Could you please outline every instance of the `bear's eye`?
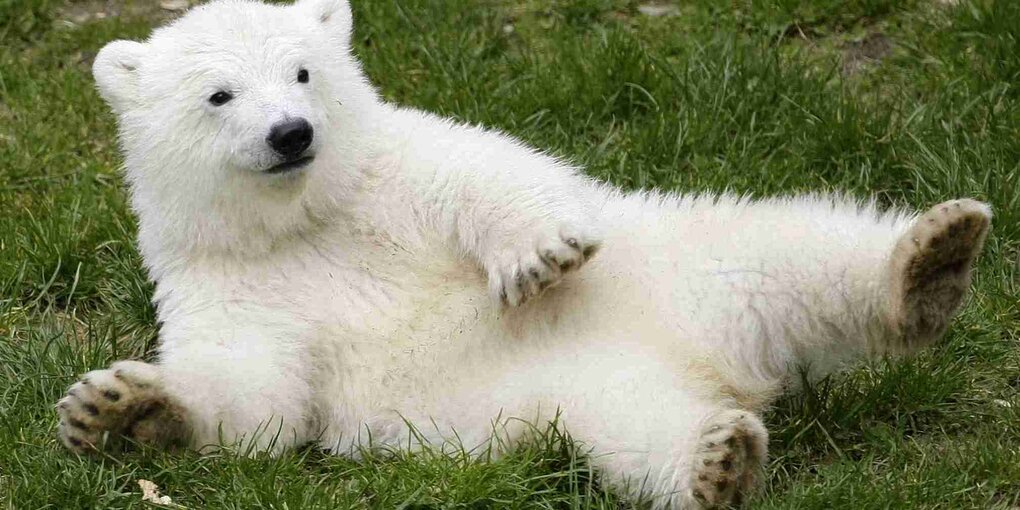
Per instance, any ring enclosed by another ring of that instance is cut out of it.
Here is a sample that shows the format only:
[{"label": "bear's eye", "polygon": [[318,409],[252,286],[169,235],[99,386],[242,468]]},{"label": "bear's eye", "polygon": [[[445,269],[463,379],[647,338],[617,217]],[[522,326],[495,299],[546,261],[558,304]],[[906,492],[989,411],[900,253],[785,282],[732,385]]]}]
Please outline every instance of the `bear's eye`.
[{"label": "bear's eye", "polygon": [[308,71],[304,69],[300,69],[297,75],[297,79],[299,83],[308,83],[309,81],[309,75]]},{"label": "bear's eye", "polygon": [[229,92],[219,91],[209,97],[209,101],[212,105],[217,106],[222,106],[234,98]]}]

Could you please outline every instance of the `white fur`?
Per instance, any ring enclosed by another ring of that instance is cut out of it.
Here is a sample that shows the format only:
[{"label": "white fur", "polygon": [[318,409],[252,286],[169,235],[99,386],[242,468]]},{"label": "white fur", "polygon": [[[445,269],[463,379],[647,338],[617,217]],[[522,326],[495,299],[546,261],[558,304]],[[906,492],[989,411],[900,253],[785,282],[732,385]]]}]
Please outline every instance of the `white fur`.
[{"label": "white fur", "polygon": [[[913,217],[838,197],[810,196],[754,202],[738,198],[623,194],[505,135],[381,102],[350,53],[351,18],[345,0],[304,0],[293,6],[269,6],[242,0],[222,0],[199,7],[142,43],[113,42],[97,57],[95,72],[101,91],[118,114],[133,206],[140,220],[139,244],[157,290],[161,338],[158,363],[167,392],[184,404],[197,447],[237,438],[269,448],[271,434],[255,434],[261,428],[281,432],[276,449],[315,440],[341,454],[365,442],[406,448],[409,419],[429,441],[440,442],[457,434],[467,447],[483,443],[495,432],[515,438],[527,427],[509,417],[540,423],[560,412],[567,431],[594,449],[595,461],[610,482],[657,498],[661,506],[689,504],[693,452],[705,421],[728,409],[758,409],[791,381],[798,365],[809,365],[818,375],[867,353],[885,352],[892,335],[882,316],[887,292],[886,259]],[[515,272],[535,265],[535,254],[571,236],[604,248],[582,270],[520,307],[505,307],[492,298]],[[315,126],[315,163],[291,175],[260,174],[275,162],[263,140],[272,122],[303,115]],[[235,100],[215,108],[206,99],[221,88],[234,92]],[[310,70],[310,84],[299,84],[293,78],[300,66]]]}]

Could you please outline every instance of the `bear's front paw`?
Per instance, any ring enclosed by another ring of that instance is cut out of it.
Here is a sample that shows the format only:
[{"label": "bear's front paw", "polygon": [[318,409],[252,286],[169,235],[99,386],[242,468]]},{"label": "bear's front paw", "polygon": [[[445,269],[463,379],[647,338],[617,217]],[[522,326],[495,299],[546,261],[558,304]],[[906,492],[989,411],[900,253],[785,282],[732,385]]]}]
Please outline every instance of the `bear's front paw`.
[{"label": "bear's front paw", "polygon": [[65,397],[58,402],[57,407],[59,418],[58,437],[66,447],[77,453],[116,449],[124,446],[123,439],[158,446],[169,446],[181,443],[187,435],[183,409],[162,391],[158,367],[146,363],[134,361],[121,361],[113,364],[109,369],[89,372],[70,388]]},{"label": "bear's front paw", "polygon": [[593,257],[601,245],[601,239],[593,233],[571,228],[561,228],[556,231],[538,236],[534,244],[523,246],[518,250],[510,249],[498,255],[488,268],[490,287],[494,297],[509,306],[517,306],[547,289],[558,284],[566,273],[576,270]]}]

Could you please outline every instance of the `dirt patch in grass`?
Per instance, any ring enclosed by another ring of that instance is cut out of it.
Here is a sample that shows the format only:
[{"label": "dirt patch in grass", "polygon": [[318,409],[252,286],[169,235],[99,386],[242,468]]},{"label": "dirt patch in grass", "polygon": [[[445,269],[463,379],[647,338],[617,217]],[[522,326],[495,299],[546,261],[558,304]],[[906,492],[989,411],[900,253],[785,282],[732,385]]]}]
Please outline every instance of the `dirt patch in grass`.
[{"label": "dirt patch in grass", "polygon": [[69,2],[65,3],[58,11],[56,18],[56,23],[61,26],[76,28],[91,22],[112,18],[120,17],[133,20],[150,20],[156,23],[162,23],[178,16],[188,7],[189,2],[185,0],[170,1],[166,0],[160,1],[151,0],[141,1],[119,0],[89,0]]},{"label": "dirt patch in grass", "polygon": [[863,70],[868,66],[878,62],[892,53],[893,41],[881,32],[870,32],[862,39],[848,42],[842,45],[842,72],[844,76],[850,76]]}]

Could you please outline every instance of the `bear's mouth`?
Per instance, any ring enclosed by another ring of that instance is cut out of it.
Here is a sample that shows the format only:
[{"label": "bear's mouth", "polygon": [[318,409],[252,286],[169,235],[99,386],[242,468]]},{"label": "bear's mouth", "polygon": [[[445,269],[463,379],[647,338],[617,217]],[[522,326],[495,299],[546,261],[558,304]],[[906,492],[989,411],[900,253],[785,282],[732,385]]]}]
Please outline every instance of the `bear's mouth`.
[{"label": "bear's mouth", "polygon": [[305,166],[315,159],[311,155],[283,162],[266,170],[265,173],[272,174],[279,174],[284,173],[301,168]]}]

